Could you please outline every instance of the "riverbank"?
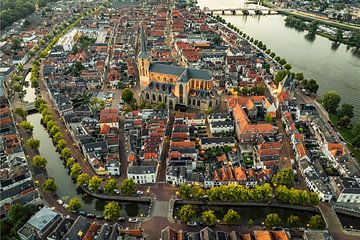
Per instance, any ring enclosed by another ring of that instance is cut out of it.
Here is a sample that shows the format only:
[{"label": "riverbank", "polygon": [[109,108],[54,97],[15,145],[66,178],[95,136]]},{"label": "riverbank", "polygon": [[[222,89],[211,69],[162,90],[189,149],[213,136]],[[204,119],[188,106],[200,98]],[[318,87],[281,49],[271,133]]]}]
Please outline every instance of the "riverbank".
[{"label": "riverbank", "polygon": [[352,142],[355,137],[353,133],[352,132],[351,128],[347,128],[339,127],[337,123],[339,119],[339,117],[335,115],[331,114],[329,114],[329,117],[334,126],[344,139],[346,141],[347,145],[347,146],[354,155],[358,162],[360,162],[360,149],[352,145]]},{"label": "riverbank", "polygon": [[[292,14],[286,14],[289,12],[282,12],[287,16],[285,20],[285,24],[286,26],[294,28],[300,31],[308,30],[309,31],[308,35],[309,35],[310,40],[312,34],[320,35],[327,38],[332,41],[339,44],[342,43],[351,46],[355,47],[359,47],[359,43],[356,41],[357,35],[356,37],[357,31],[358,30],[349,30],[334,26],[327,25],[319,22],[320,21],[314,20],[310,21]],[[312,30],[311,30],[313,21],[315,21],[322,26],[324,26],[328,29],[321,28],[323,29],[319,29],[318,25],[315,30]],[[345,37],[343,31],[351,31],[351,36]],[[329,29],[334,27],[337,31],[333,34],[329,33],[331,31],[336,31],[333,29]],[[359,51],[356,48],[354,52],[355,52]],[[313,33],[310,32],[311,31],[313,31]]]},{"label": "riverbank", "polygon": [[313,16],[307,15],[301,12],[296,12],[279,10],[278,12],[284,15],[291,16],[293,16],[299,19],[301,19],[307,21],[316,21],[320,23],[331,27],[335,27],[346,31],[360,31],[360,26],[347,24],[342,23],[328,19],[325,19]]}]

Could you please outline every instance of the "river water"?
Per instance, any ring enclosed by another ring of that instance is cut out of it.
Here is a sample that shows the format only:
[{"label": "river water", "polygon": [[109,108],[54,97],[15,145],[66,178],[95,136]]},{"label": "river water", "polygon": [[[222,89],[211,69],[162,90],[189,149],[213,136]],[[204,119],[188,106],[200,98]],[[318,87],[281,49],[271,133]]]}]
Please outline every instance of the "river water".
[{"label": "river water", "polygon": [[[70,198],[77,196],[81,200],[82,206],[81,210],[87,213],[90,213],[98,215],[102,215],[104,207],[107,202],[103,200],[97,199],[87,194],[80,189],[79,190],[68,174],[67,168],[63,165],[63,161],[59,157],[59,155],[56,151],[49,136],[44,127],[40,124],[41,114],[37,113],[27,116],[27,120],[34,126],[33,135],[34,138],[40,140],[40,147],[39,149],[40,155],[47,159],[48,162],[46,167],[49,177],[53,177],[57,185],[57,195],[67,203]],[[141,214],[146,217],[149,206],[149,204],[131,202],[120,202],[123,210],[122,213],[125,216],[140,216]]]},{"label": "river water", "polygon": [[[352,50],[342,43],[340,46],[334,46],[333,42],[321,36],[316,35],[315,39],[306,39],[307,31],[300,32],[292,28],[286,27],[284,23],[285,16],[279,15],[259,16],[223,15],[227,22],[230,22],[247,34],[263,42],[269,48],[278,55],[286,59],[293,67],[293,71],[298,72],[303,72],[306,78],[314,78],[320,86],[318,94],[323,95],[326,91],[334,90],[342,97],[342,103],[350,103],[355,107],[354,111],[356,120],[360,120],[360,55],[354,54]],[[198,0],[200,8],[207,7],[210,9],[223,8],[233,8],[242,6],[242,0],[230,0],[226,1],[210,0]]]}]

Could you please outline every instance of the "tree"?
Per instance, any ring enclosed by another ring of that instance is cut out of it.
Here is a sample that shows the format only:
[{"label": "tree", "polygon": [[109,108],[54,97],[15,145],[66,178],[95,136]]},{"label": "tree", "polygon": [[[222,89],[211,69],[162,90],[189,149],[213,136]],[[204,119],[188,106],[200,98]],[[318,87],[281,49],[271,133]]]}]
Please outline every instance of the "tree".
[{"label": "tree", "polygon": [[59,141],[63,139],[63,137],[61,133],[59,132],[55,134],[52,138],[54,142],[54,143],[58,143]]},{"label": "tree", "polygon": [[113,221],[119,218],[121,214],[121,208],[118,202],[112,201],[111,202],[110,202],[104,207],[104,211],[103,216],[104,214],[105,219]]},{"label": "tree", "polygon": [[300,81],[302,81],[304,78],[304,74],[302,72],[298,72],[297,74],[296,72],[295,79],[296,79]]},{"label": "tree", "polygon": [[342,104],[340,109],[339,110],[339,114],[338,112],[339,117],[342,117],[347,116],[351,119],[354,115],[354,107],[350,104],[345,103],[343,104]]},{"label": "tree", "polygon": [[21,118],[25,118],[28,114],[28,111],[23,108],[16,108],[15,110],[15,114],[21,117]]},{"label": "tree", "polygon": [[271,58],[273,58],[277,55],[273,52],[271,52],[270,55]]},{"label": "tree", "polygon": [[337,42],[341,42],[343,38],[343,31],[339,28],[338,28],[336,33],[335,38]]},{"label": "tree", "polygon": [[341,100],[341,97],[334,91],[330,91],[326,93],[325,94],[323,98],[323,105],[326,110],[330,113],[336,114],[339,104]]},{"label": "tree", "polygon": [[26,142],[26,143],[30,148],[34,150],[38,150],[40,145],[40,141],[36,139],[32,138],[29,138]]},{"label": "tree", "polygon": [[352,131],[353,135],[358,136],[360,136],[360,121],[359,121],[353,126]]},{"label": "tree", "polygon": [[70,176],[77,177],[81,172],[81,168],[79,163],[74,163],[71,168],[70,175]]},{"label": "tree", "polygon": [[214,40],[212,40],[215,45],[220,45],[222,41],[221,37],[218,35],[217,35],[212,39]]},{"label": "tree", "polygon": [[223,221],[229,224],[238,224],[240,220],[240,214],[236,211],[232,209],[229,209],[227,213],[225,215],[223,220],[225,220]]},{"label": "tree", "polygon": [[290,64],[285,64],[284,67],[288,72],[292,67]]},{"label": "tree", "polygon": [[275,76],[274,80],[277,85],[279,83],[286,77],[287,73],[286,71],[278,71]]},{"label": "tree", "polygon": [[319,87],[319,86],[316,81],[317,80],[311,79],[309,81],[305,81],[305,84],[303,84],[305,89],[315,94],[318,91]]},{"label": "tree", "polygon": [[213,210],[209,210],[211,209],[204,211],[202,214],[202,219],[205,224],[209,226],[214,225],[217,220]]},{"label": "tree", "polygon": [[[286,64],[286,60],[283,58],[278,61],[279,64],[284,66]],[[291,70],[291,65],[287,66],[290,67]]]},{"label": "tree", "polygon": [[90,178],[88,174],[86,173],[81,173],[77,178],[77,180],[76,181],[78,186],[83,186],[83,185],[87,186],[89,183]]},{"label": "tree", "polygon": [[52,138],[57,132],[60,132],[60,128],[57,126],[55,125],[50,129],[49,133]]},{"label": "tree", "polygon": [[299,217],[294,215],[290,215],[287,220],[287,224],[292,228],[295,228],[299,227],[300,222],[300,218]]},{"label": "tree", "polygon": [[269,228],[280,225],[281,221],[281,219],[278,214],[274,213],[270,213],[272,214],[268,214],[264,222],[265,222],[265,226]]},{"label": "tree", "polygon": [[75,158],[71,157],[69,158],[67,158],[66,161],[66,167],[71,168],[76,161]]},{"label": "tree", "polygon": [[180,196],[184,199],[189,199],[191,195],[191,192],[192,188],[190,184],[182,184],[181,186],[180,184],[179,192]]},{"label": "tree", "polygon": [[250,218],[247,223],[248,226],[254,226],[254,220]]},{"label": "tree", "polygon": [[272,182],[275,186],[284,185],[288,187],[292,187],[294,184],[294,174],[292,168],[285,168],[283,169],[282,169],[272,177]]},{"label": "tree", "polygon": [[110,194],[114,192],[114,190],[118,188],[117,184],[117,180],[115,179],[110,179],[108,180],[107,180],[105,185],[104,187],[104,191],[108,194]]},{"label": "tree", "polygon": [[309,228],[314,229],[320,229],[325,227],[325,224],[321,216],[317,214],[313,216],[310,219],[308,225],[309,223]]},{"label": "tree", "polygon": [[81,207],[81,203],[79,199],[80,198],[75,197],[73,198],[69,201],[68,207],[67,205],[67,210],[70,211],[70,212],[79,210]]},{"label": "tree", "polygon": [[266,54],[270,54],[271,53],[271,49],[267,49],[265,52]]},{"label": "tree", "polygon": [[37,155],[33,157],[32,160],[32,165],[34,165],[36,167],[45,167],[47,163],[47,160],[39,155]]},{"label": "tree", "polygon": [[136,188],[135,190],[135,183],[133,179],[128,179],[128,178],[124,180],[121,185],[120,189],[121,193],[126,194],[124,195],[129,195],[135,192]]},{"label": "tree", "polygon": [[350,119],[349,117],[345,115],[346,116],[341,117],[337,122],[337,124],[340,128],[341,127],[347,128],[350,124]]},{"label": "tree", "polygon": [[122,93],[122,100],[127,103],[130,103],[131,102],[133,98],[133,94],[131,90],[127,88],[123,90]]},{"label": "tree", "polygon": [[356,136],[352,141],[352,143],[355,147],[360,148],[360,135]]},{"label": "tree", "polygon": [[57,186],[54,179],[52,178],[47,178],[47,179],[42,186],[44,190],[46,190],[52,192],[56,192],[57,188]]},{"label": "tree", "polygon": [[65,147],[61,152],[61,156],[63,159],[67,159],[71,156],[71,152],[70,149],[69,149]]},{"label": "tree", "polygon": [[15,51],[19,50],[20,48],[21,50],[21,40],[18,38],[14,38],[12,42],[11,49]]},{"label": "tree", "polygon": [[185,223],[186,223],[190,221],[196,216],[196,212],[193,208],[192,205],[188,204],[189,205],[184,205],[180,208],[179,215],[181,221]]},{"label": "tree", "polygon": [[265,115],[265,122],[268,123],[272,123],[273,119],[271,115],[268,113]]},{"label": "tree", "polygon": [[23,88],[21,84],[17,83],[16,82],[13,86],[13,91],[18,93],[22,91]]},{"label": "tree", "polygon": [[101,184],[102,180],[102,179],[95,175],[96,176],[94,176],[89,180],[88,189],[93,192],[97,192]]},{"label": "tree", "polygon": [[63,150],[65,148],[66,144],[65,140],[63,139],[61,139],[57,142],[56,147],[58,150]]}]

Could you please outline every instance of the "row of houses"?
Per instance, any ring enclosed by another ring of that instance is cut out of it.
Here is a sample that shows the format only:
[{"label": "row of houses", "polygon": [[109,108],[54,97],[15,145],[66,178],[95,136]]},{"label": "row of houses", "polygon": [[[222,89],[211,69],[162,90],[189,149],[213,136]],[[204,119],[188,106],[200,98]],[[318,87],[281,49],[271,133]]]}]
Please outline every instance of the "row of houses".
[{"label": "row of houses", "polygon": [[30,218],[17,232],[21,240],[44,239],[51,240],[70,239],[89,240],[96,239],[103,240],[130,239],[144,239],[144,234],[142,230],[138,228],[123,228],[117,223],[110,225],[106,223],[101,224],[96,222],[89,222],[84,216],[79,216],[75,219],[63,216],[57,212],[47,207],[43,207]]},{"label": "row of houses", "polygon": [[[359,203],[360,193],[359,174],[350,161],[351,156],[346,152],[344,147],[337,136],[332,127],[321,118],[313,105],[301,103],[298,105],[289,99],[281,105],[282,111],[282,119],[287,133],[290,137],[295,156],[296,165],[298,165],[300,174],[304,176],[305,182],[309,189],[317,193],[321,201],[328,202],[335,200],[338,202],[344,202]],[[336,173],[326,172],[327,169],[331,169]]]},{"label": "row of houses", "polygon": [[23,205],[30,204],[41,204],[40,196],[33,181],[29,166],[18,135],[8,99],[3,94],[0,98],[0,151],[0,209],[1,217],[4,217],[12,205],[17,204]]}]

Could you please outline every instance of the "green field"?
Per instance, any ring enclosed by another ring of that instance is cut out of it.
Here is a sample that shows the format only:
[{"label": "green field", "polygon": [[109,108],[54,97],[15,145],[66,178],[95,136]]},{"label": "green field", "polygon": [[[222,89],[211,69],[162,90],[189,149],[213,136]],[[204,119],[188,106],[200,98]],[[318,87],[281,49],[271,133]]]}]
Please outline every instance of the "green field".
[{"label": "green field", "polygon": [[354,136],[351,131],[351,129],[343,128],[339,128],[337,124],[338,118],[338,116],[331,114],[329,114],[330,119],[343,138],[344,138],[347,143],[347,146],[352,153],[355,154],[355,158],[360,162],[360,149],[355,149],[355,148],[351,143],[351,142],[354,137]]}]

